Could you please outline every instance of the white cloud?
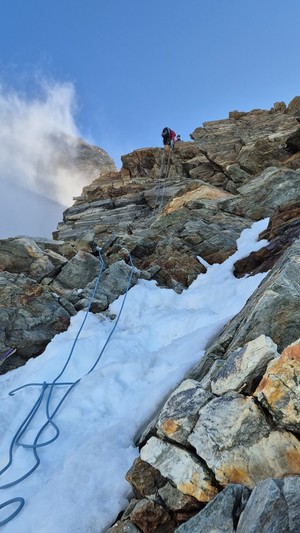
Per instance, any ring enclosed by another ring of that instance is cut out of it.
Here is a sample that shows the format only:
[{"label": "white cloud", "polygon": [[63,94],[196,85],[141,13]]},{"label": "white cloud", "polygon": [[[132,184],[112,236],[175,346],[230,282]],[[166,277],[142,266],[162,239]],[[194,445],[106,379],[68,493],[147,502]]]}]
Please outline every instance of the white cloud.
[{"label": "white cloud", "polygon": [[[43,81],[39,96],[29,98],[13,90],[9,90],[0,84],[0,175],[1,191],[0,238],[5,237],[3,229],[10,217],[11,196],[15,198],[14,204],[20,216],[20,223],[24,217],[30,222],[30,215],[28,211],[35,201],[36,225],[41,217],[51,217],[51,210],[53,206],[61,204],[61,210],[73,204],[73,197],[79,195],[83,186],[89,181],[70,159],[70,155],[76,155],[77,140],[80,135],[75,123],[74,117],[76,108],[76,101],[74,88],[72,84],[47,83]],[[37,195],[41,195],[51,202],[41,202],[41,209],[39,210]],[[55,229],[61,218],[49,225],[48,234]],[[14,218],[17,233],[21,234],[24,229]],[[38,228],[32,228],[31,235],[41,235]],[[45,205],[49,205],[49,211],[43,212]],[[28,191],[34,193],[31,199],[28,195]],[[31,224],[25,230],[29,234]]]}]

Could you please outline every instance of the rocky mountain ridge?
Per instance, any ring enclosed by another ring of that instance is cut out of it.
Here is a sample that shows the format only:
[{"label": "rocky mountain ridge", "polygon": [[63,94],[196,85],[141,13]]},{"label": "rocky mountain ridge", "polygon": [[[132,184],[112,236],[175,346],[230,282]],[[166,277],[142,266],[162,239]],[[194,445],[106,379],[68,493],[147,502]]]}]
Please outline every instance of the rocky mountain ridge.
[{"label": "rocky mountain ridge", "polygon": [[268,531],[296,532],[299,522],[300,448],[299,442],[300,288],[300,195],[300,97],[296,97],[290,104],[276,103],[270,111],[232,112],[227,119],[205,123],[191,134],[193,141],[177,143],[172,151],[155,148],[144,148],[123,156],[121,171],[104,172],[82,191],[72,207],[66,210],[52,241],[17,238],[0,241],[0,323],[0,346],[17,345],[17,354],[11,358],[10,366],[18,366],[30,357],[40,354],[54,335],[68,328],[70,316],[87,306],[99,268],[96,246],[101,247],[106,266],[101,287],[96,291],[92,312],[106,312],[110,302],[125,291],[129,271],[128,252],[136,265],[133,285],[140,278],[155,279],[159,285],[181,292],[205,269],[205,263],[221,262],[235,251],[237,238],[242,230],[261,218],[270,217],[268,228],[259,238],[269,239],[266,246],[235,264],[235,275],[241,276],[263,271],[269,273],[238,315],[231,320],[207,348],[205,355],[166,401],[162,409],[139,438],[140,455],[127,475],[135,497],[110,531],[154,533],[209,531],[231,532]]}]

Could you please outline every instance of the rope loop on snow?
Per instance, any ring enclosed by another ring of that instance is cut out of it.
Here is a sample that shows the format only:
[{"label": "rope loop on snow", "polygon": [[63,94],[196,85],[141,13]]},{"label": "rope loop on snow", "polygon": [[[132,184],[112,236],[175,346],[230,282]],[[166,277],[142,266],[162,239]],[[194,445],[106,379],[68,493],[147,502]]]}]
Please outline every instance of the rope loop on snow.
[{"label": "rope loop on snow", "polygon": [[21,511],[25,504],[25,502],[24,498],[20,497],[16,497],[2,504],[0,504],[0,510],[5,508],[6,507],[15,503],[19,503],[19,506],[5,519],[1,521],[0,522],[0,528],[8,523]]},{"label": "rope loop on snow", "polygon": [[[54,442],[60,436],[60,430],[53,420],[62,405],[75,386],[80,382],[83,377],[91,373],[97,366],[117,326],[122,313],[128,292],[130,288],[134,271],[134,267],[130,253],[128,252],[131,269],[121,307],[113,327],[104,344],[95,362],[86,374],[74,382],[60,382],[59,379],[63,374],[70,362],[79,337],[86,321],[103,273],[105,265],[101,252],[101,248],[96,247],[101,263],[95,286],[87,307],[84,318],[79,328],[74,340],[68,357],[60,372],[52,382],[34,383],[29,383],[21,386],[9,392],[9,396],[13,396],[19,391],[25,388],[32,387],[40,387],[41,389],[38,397],[33,406],[17,430],[11,442],[9,449],[9,458],[7,463],[0,471],[0,476],[11,467],[13,460],[13,452],[15,447],[20,446],[26,449],[31,449],[35,459],[35,463],[32,468],[19,478],[0,487],[0,489],[5,489],[16,485],[30,476],[38,467],[40,463],[40,459],[37,450]],[[21,441],[23,437],[40,408],[45,396],[47,396],[45,409],[46,411],[46,421],[38,431],[32,443],[28,444]],[[11,521],[23,508],[25,504],[25,499],[21,497],[17,497],[0,504],[0,510],[14,503],[19,503],[17,509],[6,518],[0,522],[0,527]],[[54,389],[58,387],[64,387],[68,386],[67,390],[51,413],[50,403]],[[47,440],[40,442],[40,438],[44,432],[50,425],[55,434]]]}]

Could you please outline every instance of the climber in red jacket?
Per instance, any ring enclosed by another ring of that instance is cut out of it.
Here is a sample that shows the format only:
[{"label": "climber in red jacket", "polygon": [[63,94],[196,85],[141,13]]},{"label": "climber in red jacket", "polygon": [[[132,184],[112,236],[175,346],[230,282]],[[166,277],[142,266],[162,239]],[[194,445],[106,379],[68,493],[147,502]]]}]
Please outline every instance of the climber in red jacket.
[{"label": "climber in red jacket", "polygon": [[166,145],[173,147],[175,142],[176,134],[174,131],[167,127],[165,127],[162,131],[161,135],[162,135],[164,147]]}]

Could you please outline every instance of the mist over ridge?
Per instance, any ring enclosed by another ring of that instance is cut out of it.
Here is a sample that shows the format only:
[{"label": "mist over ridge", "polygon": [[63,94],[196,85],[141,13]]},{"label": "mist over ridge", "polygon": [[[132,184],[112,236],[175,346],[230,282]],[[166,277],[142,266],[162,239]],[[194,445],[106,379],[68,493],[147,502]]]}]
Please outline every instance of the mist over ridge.
[{"label": "mist over ridge", "polygon": [[115,168],[114,163],[104,150],[90,145],[83,140],[75,122],[76,102],[73,84],[51,83],[43,83],[41,94],[31,98],[0,85],[0,179],[1,183],[0,218],[0,239],[21,234],[49,237],[62,217],[62,211],[73,203],[73,197],[81,193],[82,187],[100,174],[101,167]]}]

